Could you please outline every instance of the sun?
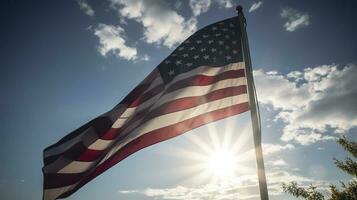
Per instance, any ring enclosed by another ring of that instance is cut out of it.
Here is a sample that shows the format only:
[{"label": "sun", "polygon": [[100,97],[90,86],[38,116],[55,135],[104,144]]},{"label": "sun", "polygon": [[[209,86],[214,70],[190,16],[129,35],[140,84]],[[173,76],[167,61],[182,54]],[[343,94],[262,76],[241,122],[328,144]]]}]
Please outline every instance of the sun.
[{"label": "sun", "polygon": [[234,156],[233,153],[225,149],[220,149],[215,151],[213,151],[209,156],[208,154],[206,165],[207,170],[214,176],[218,177],[219,178],[223,178],[230,177],[234,175],[235,165],[236,161]]},{"label": "sun", "polygon": [[214,124],[206,126],[205,129],[201,129],[199,134],[193,133],[186,135],[188,142],[183,149],[183,147],[172,147],[175,151],[175,155],[176,155],[184,159],[181,165],[174,169],[176,174],[181,174],[184,178],[181,179],[188,184],[201,184],[206,183],[221,184],[230,180],[236,180],[247,174],[254,174],[255,171],[254,154],[252,141],[251,128],[248,124],[243,121],[241,126],[238,126],[240,130],[232,130],[237,126],[235,120],[227,120],[219,124]]}]

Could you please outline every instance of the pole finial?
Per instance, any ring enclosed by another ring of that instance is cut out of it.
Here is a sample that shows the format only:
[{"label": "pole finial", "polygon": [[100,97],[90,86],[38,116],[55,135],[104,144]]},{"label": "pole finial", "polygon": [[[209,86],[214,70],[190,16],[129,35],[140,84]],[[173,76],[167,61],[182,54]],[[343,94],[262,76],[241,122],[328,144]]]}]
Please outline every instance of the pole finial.
[{"label": "pole finial", "polygon": [[237,5],[239,6],[236,6],[236,10],[238,15],[243,14],[243,7],[241,5]]},{"label": "pole finial", "polygon": [[242,24],[246,25],[246,20],[244,16],[243,9],[244,8],[240,5],[236,6],[237,15],[239,16],[242,21],[241,20]]}]

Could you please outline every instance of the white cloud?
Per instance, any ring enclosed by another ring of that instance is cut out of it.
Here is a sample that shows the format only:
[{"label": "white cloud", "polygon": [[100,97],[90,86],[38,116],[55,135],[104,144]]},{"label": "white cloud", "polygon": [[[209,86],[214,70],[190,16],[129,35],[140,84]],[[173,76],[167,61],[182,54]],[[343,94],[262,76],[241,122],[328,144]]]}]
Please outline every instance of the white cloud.
[{"label": "white cloud", "polygon": [[136,48],[128,46],[124,43],[126,43],[124,35],[124,29],[119,26],[115,26],[103,24],[99,24],[95,30],[94,29],[94,34],[99,38],[99,42],[100,44],[98,48],[98,49],[101,54],[101,55],[105,56],[109,53],[112,53],[117,56],[121,58],[123,58],[127,60],[133,60],[137,59],[137,52]]},{"label": "white cloud", "polygon": [[287,75],[287,78],[293,79],[295,82],[299,81],[303,79],[302,74],[303,76],[303,73],[299,71],[291,71],[293,72],[289,72]]},{"label": "white cloud", "polygon": [[280,166],[278,167],[283,166],[288,166],[288,165],[283,159],[279,159],[277,160],[272,160],[267,162],[268,165],[275,166]]},{"label": "white cloud", "polygon": [[146,54],[144,54],[141,59],[141,60],[145,61],[149,61],[150,59],[150,57]]},{"label": "white cloud", "polygon": [[231,8],[233,5],[232,0],[216,0],[216,1],[219,5],[224,7],[227,8]]},{"label": "white cloud", "polygon": [[176,1],[174,5],[174,8],[177,10],[181,9],[183,2],[181,1]]},{"label": "white cloud", "polygon": [[[240,199],[252,199],[256,200],[260,199],[257,178],[256,174],[248,174],[246,175],[229,179],[219,183],[211,183],[193,187],[185,186],[180,186],[165,188],[149,188],[142,190],[120,191],[120,193],[131,195],[129,193],[139,193],[149,197],[153,197],[155,199],[164,199],[187,200],[205,200],[209,199],[220,200],[227,200],[239,198]],[[272,172],[267,173],[267,178],[269,193],[270,196],[275,196],[284,194],[281,188],[282,181],[283,182],[297,181],[299,185],[306,186],[312,183],[320,187],[328,189],[328,183],[322,181],[318,181],[307,177],[301,176],[282,170],[277,170]]]},{"label": "white cloud", "polygon": [[174,10],[170,9],[166,2],[162,0],[111,0],[113,8],[117,10],[120,16],[129,19],[133,19],[142,24],[144,28],[144,41],[148,43],[163,44],[164,46],[171,47],[176,44],[181,42],[197,30],[197,20],[193,18],[186,20]]},{"label": "white cloud", "polygon": [[255,80],[257,87],[257,91],[259,99],[262,103],[269,104],[273,104],[275,108],[280,108],[286,110],[294,109],[306,105],[306,101],[310,96],[309,88],[305,85],[298,87],[296,83],[288,80],[285,76],[281,75],[277,72],[265,72],[261,70],[256,70],[258,71],[254,71]]},{"label": "white cloud", "polygon": [[263,143],[262,146],[264,155],[269,155],[275,153],[276,153],[283,150],[294,149],[295,147],[294,145],[290,144],[283,145],[277,144],[269,144]]},{"label": "white cloud", "polygon": [[298,29],[299,28],[308,26],[310,24],[310,20],[309,22],[310,16],[307,14],[303,14],[292,8],[283,8],[280,14],[282,18],[286,18],[287,20],[287,21],[284,25],[285,29],[288,31],[292,32]]},{"label": "white cloud", "polygon": [[92,8],[87,1],[88,0],[77,0],[78,3],[81,10],[84,11],[85,14],[89,16],[94,16],[95,14],[94,10]]},{"label": "white cloud", "polygon": [[[334,139],[333,136],[324,134],[328,128],[332,129],[337,133],[344,133],[357,126],[357,65],[350,65],[340,68],[335,65],[323,65],[312,68],[306,68],[305,70],[292,72],[285,76],[278,73],[269,73],[259,70],[254,72],[256,82],[259,101],[264,104],[272,105],[278,112],[277,119],[282,119],[285,125],[281,139],[284,141],[295,141],[303,145],[314,143],[318,141]],[[297,81],[296,76],[299,80],[299,84]]]},{"label": "white cloud", "polygon": [[202,13],[207,12],[209,8],[211,5],[211,0],[190,0],[189,4],[192,10],[194,15],[197,16],[201,14]]},{"label": "white cloud", "polygon": [[252,12],[258,9],[263,3],[262,1],[257,1],[259,2],[254,2],[251,7],[250,6],[249,12]]},{"label": "white cloud", "polygon": [[214,3],[218,4],[221,7],[227,8],[231,8],[233,4],[232,5],[232,0],[190,0],[189,4],[191,8],[194,15],[195,16],[197,16],[208,11],[211,5]]},{"label": "white cloud", "polygon": [[136,190],[120,190],[119,192],[123,194],[137,193],[140,191]]}]

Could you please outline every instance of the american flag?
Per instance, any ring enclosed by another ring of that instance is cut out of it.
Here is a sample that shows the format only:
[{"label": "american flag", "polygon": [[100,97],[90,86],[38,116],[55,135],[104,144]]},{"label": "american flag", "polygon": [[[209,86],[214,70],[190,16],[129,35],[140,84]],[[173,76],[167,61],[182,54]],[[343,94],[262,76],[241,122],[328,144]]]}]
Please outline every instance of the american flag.
[{"label": "american flag", "polygon": [[43,172],[44,178],[43,199],[49,200],[68,197],[88,182],[133,153],[141,149],[162,141],[172,138],[205,124],[235,115],[249,110],[248,95],[246,86],[247,82],[243,57],[240,28],[238,17],[234,17],[210,25],[198,31],[187,39],[161,63],[132,91],[116,106],[112,110],[89,122],[44,150],[44,163]]}]

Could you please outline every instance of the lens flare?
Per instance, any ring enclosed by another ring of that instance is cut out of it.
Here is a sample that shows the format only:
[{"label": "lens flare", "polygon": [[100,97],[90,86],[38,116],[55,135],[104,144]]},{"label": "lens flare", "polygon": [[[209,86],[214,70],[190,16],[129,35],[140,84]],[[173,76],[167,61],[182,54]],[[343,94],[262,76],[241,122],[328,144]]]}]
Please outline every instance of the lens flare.
[{"label": "lens flare", "polygon": [[235,160],[235,159],[232,153],[227,150],[223,149],[221,149],[211,153],[208,158],[207,163],[207,168],[210,172],[212,174],[215,176],[220,178],[232,176],[234,174]]},{"label": "lens flare", "polygon": [[[249,174],[254,174],[256,169],[255,166],[253,143],[250,124],[242,120],[241,124],[235,124],[238,122],[232,118],[218,123],[213,123],[185,135],[189,142],[184,147],[172,147],[176,155],[185,159],[181,166],[177,166],[177,168],[173,169],[177,175],[182,173],[184,184],[196,184],[198,185],[208,183],[223,183],[229,180],[238,179],[244,175]],[[235,128],[239,126],[239,130]]]}]

